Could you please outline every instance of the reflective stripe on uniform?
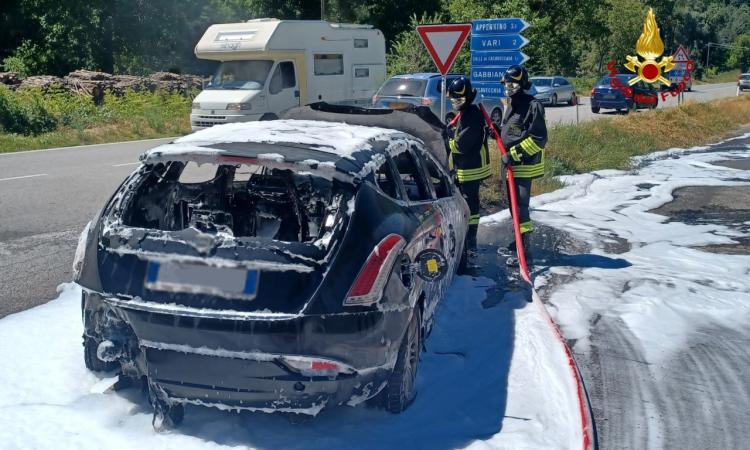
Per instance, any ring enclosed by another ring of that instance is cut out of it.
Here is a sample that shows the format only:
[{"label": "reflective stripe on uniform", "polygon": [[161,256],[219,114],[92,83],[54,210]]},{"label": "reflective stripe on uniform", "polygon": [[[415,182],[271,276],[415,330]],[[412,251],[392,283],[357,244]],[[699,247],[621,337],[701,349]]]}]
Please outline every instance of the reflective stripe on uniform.
[{"label": "reflective stripe on uniform", "polygon": [[469,225],[478,225],[479,223],[480,218],[480,214],[474,214],[476,215],[471,215],[469,221]]},{"label": "reflective stripe on uniform", "polygon": [[542,148],[540,155],[540,161],[535,164],[521,164],[513,166],[513,173],[516,178],[534,178],[543,176],[545,172],[545,153]]},{"label": "reflective stripe on uniform", "polygon": [[491,176],[491,166],[487,164],[487,166],[476,169],[465,169],[467,170],[459,169],[457,171],[457,178],[460,183],[464,182],[482,180],[490,176]]},{"label": "reflective stripe on uniform", "polygon": [[532,156],[539,152],[543,150],[543,148],[538,146],[534,140],[530,136],[521,142],[520,145],[525,152],[530,156]]},{"label": "reflective stripe on uniform", "polygon": [[527,233],[533,231],[534,227],[532,221],[528,221],[520,224],[520,230],[521,234]]}]

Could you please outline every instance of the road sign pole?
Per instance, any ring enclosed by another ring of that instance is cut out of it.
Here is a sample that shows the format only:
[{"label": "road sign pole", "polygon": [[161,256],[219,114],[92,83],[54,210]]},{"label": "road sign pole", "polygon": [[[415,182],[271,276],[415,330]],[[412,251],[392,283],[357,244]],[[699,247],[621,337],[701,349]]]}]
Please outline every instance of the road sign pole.
[{"label": "road sign pole", "polygon": [[445,96],[447,87],[446,86],[446,79],[445,75],[442,76],[441,89],[441,95],[440,99],[441,103],[440,108],[440,117],[442,123],[446,120],[445,117],[446,113],[445,112]]}]

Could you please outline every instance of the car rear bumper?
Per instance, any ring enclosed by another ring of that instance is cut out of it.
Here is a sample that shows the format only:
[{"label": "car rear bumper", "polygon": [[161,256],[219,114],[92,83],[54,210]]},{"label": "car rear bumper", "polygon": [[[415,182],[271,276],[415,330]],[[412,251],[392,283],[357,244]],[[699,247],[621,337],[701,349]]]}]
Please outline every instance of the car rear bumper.
[{"label": "car rear bumper", "polygon": [[[99,338],[117,342],[118,336],[135,335],[140,355],[129,359],[140,361],[139,376],[147,375],[150,382],[159,387],[171,402],[197,404],[222,408],[293,412],[315,414],[326,405],[357,404],[377,394],[383,387],[396,362],[399,345],[411,315],[411,308],[345,314],[313,315],[233,313],[229,311],[183,310],[173,304],[171,311],[162,304],[141,300],[116,298],[85,290],[83,301],[84,317],[103,316],[111,313],[120,318],[129,330],[106,332]],[[320,376],[303,373],[288,364],[290,358],[303,358],[333,362],[343,369],[336,374]],[[127,341],[116,345],[128,348]]]},{"label": "car rear bumper", "polygon": [[385,385],[392,368],[378,367],[332,378],[326,377],[305,377],[290,371],[271,354],[249,353],[250,359],[200,354],[176,350],[145,347],[149,381],[158,385],[171,402],[217,407],[221,409],[242,409],[272,412],[295,412],[315,415],[326,406],[343,404],[356,405],[376,395]]},{"label": "car rear bumper", "polygon": [[626,109],[632,104],[632,100],[597,100],[592,98],[590,101],[592,107],[596,107],[606,109]]}]

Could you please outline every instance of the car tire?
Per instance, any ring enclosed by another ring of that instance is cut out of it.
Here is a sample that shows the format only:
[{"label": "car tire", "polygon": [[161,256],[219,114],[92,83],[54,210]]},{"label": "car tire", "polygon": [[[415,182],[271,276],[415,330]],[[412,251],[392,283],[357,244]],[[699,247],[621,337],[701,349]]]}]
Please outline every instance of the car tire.
[{"label": "car tire", "polygon": [[416,377],[422,343],[421,312],[419,305],[415,305],[414,311],[399,349],[396,365],[387,381],[387,385],[381,393],[384,407],[389,412],[396,414],[403,412],[412,402],[416,396]]},{"label": "car tire", "polygon": [[557,95],[555,94],[553,94],[551,98],[551,106],[556,106],[557,104]]},{"label": "car tire", "polygon": [[259,120],[259,121],[263,121],[278,120],[278,116],[272,113],[265,113]]},{"label": "car tire", "polygon": [[92,337],[84,336],[83,347],[84,345],[84,360],[86,368],[95,372],[107,372],[115,370],[118,366],[118,361],[113,361],[109,362],[100,360],[97,356],[97,350],[100,342]]},{"label": "car tire", "polygon": [[637,105],[634,100],[630,105],[629,104],[626,111],[629,115],[629,113],[634,113],[637,109]]},{"label": "car tire", "polygon": [[495,123],[499,123],[501,121],[502,117],[502,109],[498,108],[493,108],[493,109],[490,115],[490,119]]},{"label": "car tire", "polygon": [[574,92],[571,96],[570,101],[569,99],[568,103],[570,106],[574,106],[576,105],[578,101],[577,97],[575,93]]},{"label": "car tire", "polygon": [[597,114],[600,112],[600,108],[598,107],[596,107],[592,106],[591,109],[592,113]]}]

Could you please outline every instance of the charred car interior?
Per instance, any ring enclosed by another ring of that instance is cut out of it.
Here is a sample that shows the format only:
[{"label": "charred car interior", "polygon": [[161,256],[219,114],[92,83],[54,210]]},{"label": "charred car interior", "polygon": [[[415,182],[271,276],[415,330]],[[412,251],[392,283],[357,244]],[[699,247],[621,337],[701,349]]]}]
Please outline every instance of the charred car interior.
[{"label": "charred car interior", "polygon": [[273,169],[258,165],[228,165],[206,164],[199,166],[193,161],[172,161],[167,163],[158,163],[148,168],[123,206],[122,223],[127,226],[166,231],[176,231],[191,227],[207,233],[225,233],[235,237],[259,237],[283,241],[310,242],[320,238],[322,226],[335,197],[343,195],[341,186],[334,186],[334,181],[281,169]]}]

